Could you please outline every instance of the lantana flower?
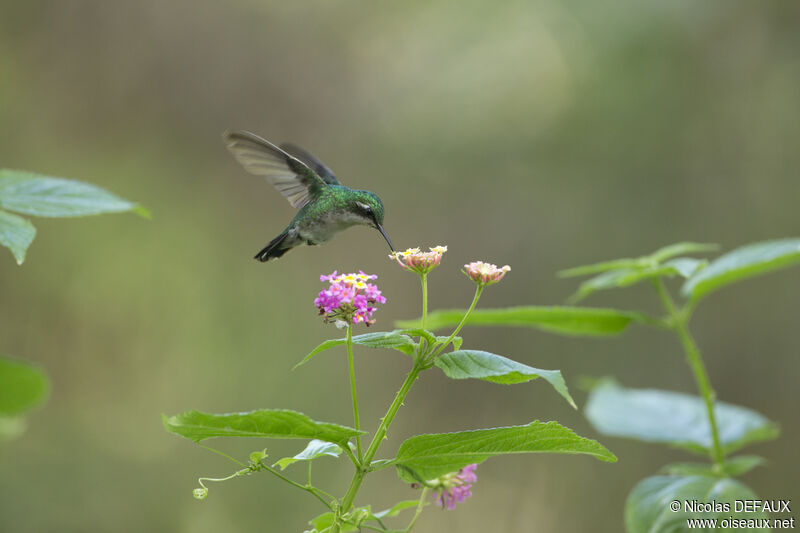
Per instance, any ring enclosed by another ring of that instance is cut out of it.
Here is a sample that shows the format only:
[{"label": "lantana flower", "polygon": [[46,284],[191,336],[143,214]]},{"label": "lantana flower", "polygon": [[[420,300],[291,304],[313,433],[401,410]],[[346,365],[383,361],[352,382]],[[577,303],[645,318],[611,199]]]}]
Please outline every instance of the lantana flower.
[{"label": "lantana flower", "polygon": [[511,270],[510,266],[506,265],[502,267],[498,267],[494,264],[486,263],[481,261],[477,261],[464,265],[463,272],[476,283],[482,286],[490,285],[498,282],[503,278],[505,274]]},{"label": "lantana flower", "polygon": [[429,483],[435,491],[434,496],[434,503],[438,506],[451,510],[455,509],[456,504],[464,502],[466,499],[472,496],[471,489],[472,484],[478,480],[475,471],[477,464],[470,464],[461,469],[457,472],[452,472],[434,480]]},{"label": "lantana flower", "polygon": [[319,314],[325,316],[325,322],[334,321],[339,325],[344,326],[350,323],[355,324],[363,323],[368,326],[376,321],[371,317],[376,309],[376,305],[385,303],[386,299],[376,285],[368,282],[377,278],[377,275],[367,275],[362,270],[358,273],[338,274],[336,270],[332,274],[320,276],[320,281],[329,283],[329,287],[319,292],[313,304],[319,309]]},{"label": "lantana flower", "polygon": [[418,248],[410,248],[401,252],[394,252],[388,256],[394,260],[401,266],[407,270],[415,272],[419,274],[426,274],[439,265],[442,259],[443,254],[447,251],[447,247],[439,245],[431,248],[429,252],[423,252]]}]

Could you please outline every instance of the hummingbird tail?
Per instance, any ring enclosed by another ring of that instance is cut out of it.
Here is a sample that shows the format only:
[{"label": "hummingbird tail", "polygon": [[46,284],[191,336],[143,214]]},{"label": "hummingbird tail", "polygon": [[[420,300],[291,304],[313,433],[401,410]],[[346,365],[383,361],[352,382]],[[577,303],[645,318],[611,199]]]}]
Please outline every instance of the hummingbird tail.
[{"label": "hummingbird tail", "polygon": [[285,247],[281,246],[286,239],[288,232],[285,231],[274,239],[253,257],[261,262],[266,262],[270,260],[279,258],[291,249],[291,246]]}]

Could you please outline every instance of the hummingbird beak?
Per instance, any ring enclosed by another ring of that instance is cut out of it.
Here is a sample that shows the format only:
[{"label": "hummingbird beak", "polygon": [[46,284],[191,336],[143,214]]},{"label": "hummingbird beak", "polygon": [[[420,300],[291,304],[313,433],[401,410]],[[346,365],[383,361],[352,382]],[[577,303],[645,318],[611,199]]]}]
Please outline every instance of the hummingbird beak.
[{"label": "hummingbird beak", "polygon": [[386,232],[383,227],[379,224],[376,223],[376,228],[378,229],[389,245],[392,252],[396,251],[395,250]]}]

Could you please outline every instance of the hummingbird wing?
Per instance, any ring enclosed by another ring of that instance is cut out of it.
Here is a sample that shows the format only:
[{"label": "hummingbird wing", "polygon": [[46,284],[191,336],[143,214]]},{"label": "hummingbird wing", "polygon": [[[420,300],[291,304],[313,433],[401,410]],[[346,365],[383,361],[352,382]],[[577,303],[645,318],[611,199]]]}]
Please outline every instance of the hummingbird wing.
[{"label": "hummingbird wing", "polygon": [[340,185],[340,183],[332,171],[316,157],[308,151],[301,147],[292,143],[283,143],[279,147],[304,163],[316,173],[326,183],[332,185]]},{"label": "hummingbird wing", "polygon": [[303,162],[266,140],[252,133],[244,131],[229,131],[224,133],[223,138],[228,149],[233,155],[245,168],[250,173],[263,176],[287,199],[292,206],[299,209],[308,203],[310,199],[318,194],[327,186],[323,179]]}]

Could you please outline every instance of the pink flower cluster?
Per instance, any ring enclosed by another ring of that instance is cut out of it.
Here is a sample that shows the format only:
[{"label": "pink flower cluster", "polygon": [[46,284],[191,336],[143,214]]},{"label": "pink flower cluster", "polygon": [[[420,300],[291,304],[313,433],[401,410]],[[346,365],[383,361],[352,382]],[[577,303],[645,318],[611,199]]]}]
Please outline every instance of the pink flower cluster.
[{"label": "pink flower cluster", "polygon": [[429,248],[430,252],[423,252],[418,248],[410,248],[402,252],[393,252],[388,258],[395,260],[399,265],[408,270],[422,274],[426,274],[438,266],[441,262],[443,254],[447,251],[447,247],[439,245],[435,247]]},{"label": "pink flower cluster", "polygon": [[320,276],[320,281],[330,283],[329,287],[319,292],[314,304],[319,310],[320,315],[325,315],[326,322],[330,320],[338,320],[354,324],[363,323],[369,326],[376,321],[371,317],[376,309],[375,305],[385,303],[386,299],[376,285],[367,282],[378,277],[374,275],[367,275],[362,270],[358,273],[338,274],[335,270],[332,274]]},{"label": "pink flower cluster", "polygon": [[477,261],[464,265],[464,273],[470,278],[478,284],[483,286],[493,284],[498,282],[503,278],[505,274],[511,270],[510,266],[506,265],[502,267],[498,268],[495,264],[485,263],[481,261]]},{"label": "pink flower cluster", "polygon": [[456,503],[462,503],[468,498],[472,496],[471,489],[472,484],[478,480],[475,471],[477,464],[470,464],[461,469],[456,473],[447,474],[440,479],[441,489],[434,496],[434,503],[449,510],[454,510]]}]

